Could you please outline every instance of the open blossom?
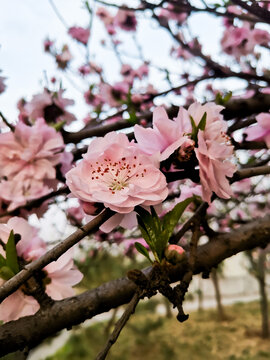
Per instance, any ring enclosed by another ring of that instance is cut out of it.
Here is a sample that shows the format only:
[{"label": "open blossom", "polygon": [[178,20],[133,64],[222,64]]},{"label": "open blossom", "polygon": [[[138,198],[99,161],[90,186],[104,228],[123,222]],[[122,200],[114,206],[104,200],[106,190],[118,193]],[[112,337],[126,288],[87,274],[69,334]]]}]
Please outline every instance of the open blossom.
[{"label": "open blossom", "polygon": [[153,113],[153,128],[145,128],[139,125],[135,125],[134,130],[135,137],[141,150],[150,155],[155,153],[160,152],[161,154],[160,160],[162,161],[166,159],[189,138],[185,137],[179,123],[175,121],[169,119],[165,110],[163,107],[157,107]]},{"label": "open blossom", "polygon": [[87,45],[90,34],[90,30],[88,28],[86,29],[81,27],[75,26],[70,28],[69,27],[68,33],[71,37],[85,45]]},{"label": "open blossom", "polygon": [[26,203],[26,201],[35,199],[47,194],[51,188],[56,186],[56,171],[55,166],[61,163],[68,169],[66,162],[67,156],[64,156],[62,152],[64,145],[61,134],[51,127],[47,125],[43,119],[38,119],[33,126],[29,126],[21,122],[17,124],[14,132],[0,134],[0,197],[6,201],[10,202],[8,211]]},{"label": "open blossom", "polygon": [[[210,203],[211,199],[211,195],[213,191],[222,198],[229,198],[232,194],[227,177],[231,177],[236,169],[231,160],[233,152],[233,147],[229,144],[226,136],[227,124],[219,112],[224,108],[213,103],[208,103],[203,105],[195,101],[187,110],[181,107],[177,117],[173,120],[169,119],[164,109],[159,107],[154,110],[153,117],[153,129],[149,128],[144,128],[135,124],[134,131],[135,137],[141,149],[149,155],[161,152],[160,161],[165,160],[178,149],[178,161],[187,161],[191,156],[190,152],[194,149],[200,168],[200,176],[202,187],[202,198]],[[198,130],[198,141],[195,148],[195,143],[191,141],[190,137],[192,132],[191,117],[197,127],[205,113],[206,115],[206,125],[204,130]]]},{"label": "open blossom", "polygon": [[146,206],[158,204],[164,200],[168,193],[166,179],[151,158],[143,154],[134,143],[130,143],[126,135],[112,132],[107,134],[104,138],[97,138],[92,141],[84,158],[78,165],[66,174],[67,184],[74,195],[83,201],[93,203],[100,202],[110,209],[122,214],[131,213],[136,205],[142,205]]},{"label": "open blossom", "polygon": [[56,132],[53,128],[48,126],[43,119],[38,119],[33,126],[28,126],[21,122],[18,123],[14,132],[5,133],[0,135],[1,150],[0,155],[0,176],[5,176],[8,178],[19,173],[39,180],[44,178],[51,179],[55,178],[55,167],[60,161],[61,154],[59,152],[63,149],[64,145],[61,134]]},{"label": "open blossom", "polygon": [[[60,300],[68,296],[74,295],[73,285],[77,284],[82,279],[82,275],[74,266],[72,258],[72,252],[70,249],[56,261],[46,266],[43,270],[45,278],[44,284],[46,293],[54,300]],[[5,224],[0,224],[0,238],[6,244],[11,230],[15,233],[20,235],[21,237],[16,246],[18,256],[28,262],[37,259],[46,252],[46,244],[43,240],[39,238],[37,229],[29,225],[26,220],[18,217],[13,217]],[[39,308],[38,302],[31,296],[26,295],[22,287],[9,296],[0,304],[0,320],[6,322],[11,320],[15,320],[21,317],[34,314]],[[0,245],[0,254],[5,257],[5,252]],[[6,281],[0,278],[0,286]]]},{"label": "open blossom", "polygon": [[270,113],[260,113],[260,114],[256,116],[256,119],[258,124],[249,128],[244,131],[247,135],[247,136],[246,140],[250,141],[261,140],[265,141],[266,144],[269,149],[270,147]]}]

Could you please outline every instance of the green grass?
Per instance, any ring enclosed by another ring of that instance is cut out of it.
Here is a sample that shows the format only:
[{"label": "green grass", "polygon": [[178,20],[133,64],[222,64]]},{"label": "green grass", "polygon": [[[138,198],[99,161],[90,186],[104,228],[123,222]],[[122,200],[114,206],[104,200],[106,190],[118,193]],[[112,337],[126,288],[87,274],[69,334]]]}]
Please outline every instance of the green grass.
[{"label": "green grass", "polygon": [[[260,315],[258,302],[248,304],[238,304],[226,308],[226,312],[229,317],[229,321],[218,322],[215,311],[210,310],[199,313],[191,313],[189,320],[181,324],[174,318],[167,318],[158,316],[151,311],[151,306],[142,304],[138,309],[122,332],[117,342],[112,348],[107,358],[109,360],[212,360],[263,360],[270,359],[270,340],[264,340],[259,337],[260,325]],[[105,331],[106,323],[98,323],[88,328],[75,330],[67,343],[53,356],[46,360],[92,360],[102,348],[106,340]],[[156,304],[152,303],[152,310]]]}]

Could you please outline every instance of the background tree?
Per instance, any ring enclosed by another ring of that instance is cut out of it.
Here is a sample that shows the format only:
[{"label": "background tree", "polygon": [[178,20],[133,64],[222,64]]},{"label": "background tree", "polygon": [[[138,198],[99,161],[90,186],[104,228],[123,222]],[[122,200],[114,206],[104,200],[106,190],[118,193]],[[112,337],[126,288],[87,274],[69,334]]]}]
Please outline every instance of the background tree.
[{"label": "background tree", "polygon": [[[72,44],[60,44],[50,39],[44,40],[44,49],[54,60],[58,69],[49,81],[46,77],[44,89],[30,99],[24,98],[18,101],[19,118],[11,122],[1,112],[0,157],[0,237],[1,241],[0,254],[0,318],[4,323],[0,328],[1,356],[21,349],[25,354],[45,338],[105,311],[129,303],[97,359],[104,359],[140,300],[161,293],[178,309],[177,319],[183,323],[188,317],[183,308],[183,301],[194,273],[206,277],[223,260],[237,253],[268,245],[270,232],[269,205],[269,172],[270,116],[269,71],[266,67],[270,39],[268,1],[238,1],[214,3],[210,1],[135,1],[131,4],[96,2],[82,2],[89,19],[88,24],[66,24],[61,12],[51,0],[51,6],[66,27]],[[83,276],[73,263],[71,248],[87,237],[79,244],[87,252],[99,253],[101,246],[110,246],[131,254],[135,249],[150,261],[151,266],[143,270],[130,270],[127,277],[107,282],[94,289],[75,295],[71,287],[80,282]],[[64,216],[74,228],[72,233],[55,244],[44,241],[30,223],[34,213],[36,222],[57,207],[56,216]],[[69,80],[89,108],[83,121],[68,110],[75,100],[66,98],[61,78]],[[194,24],[198,20],[203,30],[208,18],[223,30],[211,49]],[[0,92],[5,91],[5,78],[0,76]],[[72,47],[77,44],[79,57],[72,54]],[[207,240],[205,244],[199,243],[203,235]]]}]

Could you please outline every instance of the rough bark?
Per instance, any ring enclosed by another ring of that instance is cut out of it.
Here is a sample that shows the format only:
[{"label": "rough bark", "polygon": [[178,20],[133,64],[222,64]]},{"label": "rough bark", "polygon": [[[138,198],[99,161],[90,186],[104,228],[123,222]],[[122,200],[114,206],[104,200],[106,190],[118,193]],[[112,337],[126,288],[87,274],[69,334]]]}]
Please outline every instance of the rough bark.
[{"label": "rough bark", "polygon": [[[65,328],[71,329],[71,327],[97,315],[124,304],[130,301],[136,289],[136,285],[125,277],[106,283],[95,289],[86,292],[80,295],[60,301],[56,301],[51,307],[41,310],[34,315],[25,317],[2,325],[0,329],[0,356],[25,348],[27,346],[31,349],[46,338]],[[210,271],[212,267],[216,265],[225,259],[242,251],[251,249],[258,246],[265,247],[270,241],[270,214],[263,218],[242,226],[238,229],[231,232],[219,235],[206,244],[198,247],[196,262],[194,268],[194,274]],[[181,279],[185,273],[187,265],[187,261],[183,260],[180,264],[171,268],[169,274],[171,282]],[[146,275],[150,273],[151,267],[144,270]]]}]

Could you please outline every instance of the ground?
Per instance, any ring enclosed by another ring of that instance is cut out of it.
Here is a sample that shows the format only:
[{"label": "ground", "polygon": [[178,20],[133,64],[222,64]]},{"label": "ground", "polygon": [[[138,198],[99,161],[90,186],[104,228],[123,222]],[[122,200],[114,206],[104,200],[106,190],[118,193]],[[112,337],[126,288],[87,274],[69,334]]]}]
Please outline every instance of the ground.
[{"label": "ground", "polygon": [[[155,302],[151,304],[143,304],[139,307],[111,350],[108,360],[171,360],[175,359],[188,360],[261,360],[270,359],[270,340],[264,340],[260,338],[260,319],[259,304],[255,302],[247,304],[240,303],[225,308],[229,319],[218,323],[215,310],[210,310],[191,313],[188,321],[181,324],[173,317],[169,319],[153,313]],[[94,359],[103,346],[106,338],[104,334],[107,323],[98,323],[90,327],[75,331],[65,346],[54,355],[46,360],[84,360]]]}]

